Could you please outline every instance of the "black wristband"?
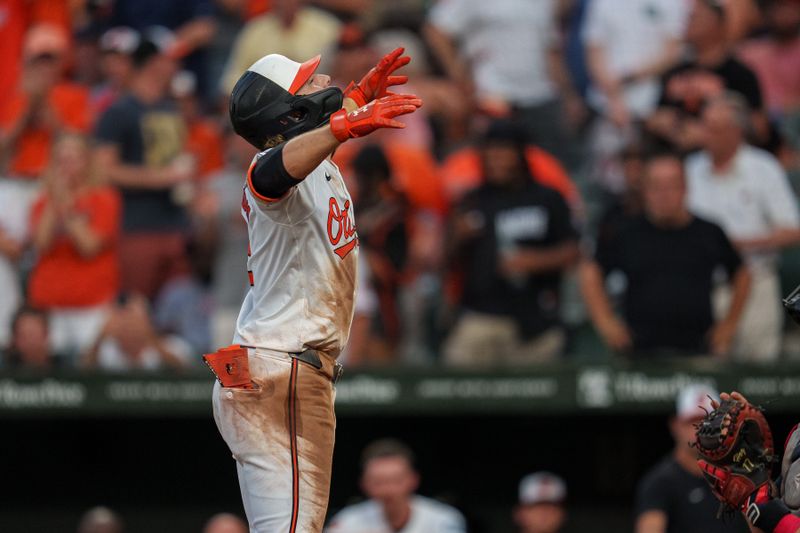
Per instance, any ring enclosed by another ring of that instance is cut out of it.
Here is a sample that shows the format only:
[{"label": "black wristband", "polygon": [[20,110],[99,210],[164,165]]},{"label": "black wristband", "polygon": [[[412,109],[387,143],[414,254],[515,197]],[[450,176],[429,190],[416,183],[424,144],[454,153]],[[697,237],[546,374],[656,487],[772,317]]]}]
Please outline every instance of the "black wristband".
[{"label": "black wristband", "polygon": [[790,514],[788,507],[779,499],[774,499],[762,504],[751,504],[745,512],[748,519],[752,524],[766,533],[772,533],[779,523],[786,515]]}]

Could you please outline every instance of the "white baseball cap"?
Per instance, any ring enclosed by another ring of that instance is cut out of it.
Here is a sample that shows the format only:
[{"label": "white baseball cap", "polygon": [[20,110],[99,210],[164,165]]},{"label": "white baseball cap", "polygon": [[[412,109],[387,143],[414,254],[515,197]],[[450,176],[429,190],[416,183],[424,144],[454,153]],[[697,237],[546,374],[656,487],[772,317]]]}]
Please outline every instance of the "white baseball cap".
[{"label": "white baseball cap", "polygon": [[719,401],[719,393],[712,386],[701,384],[693,384],[682,389],[677,396],[676,405],[676,417],[681,420],[692,420],[704,417],[709,412],[713,410],[711,399]]},{"label": "white baseball cap", "polygon": [[567,493],[567,489],[566,484],[562,478],[550,472],[543,471],[530,474],[524,477],[519,484],[519,503],[523,505],[533,505],[543,503],[552,503],[557,504],[561,503],[566,499]]},{"label": "white baseball cap", "polygon": [[114,52],[129,55],[133,53],[139,45],[141,41],[141,34],[132,28],[124,26],[117,26],[106,31],[101,37],[99,42],[101,51],[106,52]]}]

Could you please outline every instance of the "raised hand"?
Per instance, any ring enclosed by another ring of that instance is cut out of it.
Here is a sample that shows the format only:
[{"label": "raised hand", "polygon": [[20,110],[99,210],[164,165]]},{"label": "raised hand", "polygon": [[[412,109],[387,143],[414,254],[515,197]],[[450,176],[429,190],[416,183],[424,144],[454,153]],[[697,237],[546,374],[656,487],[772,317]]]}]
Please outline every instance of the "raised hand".
[{"label": "raised hand", "polygon": [[383,57],[379,63],[374,67],[357,83],[351,82],[344,92],[344,96],[353,100],[360,107],[376,99],[395,94],[388,90],[388,87],[405,84],[409,78],[404,75],[392,75],[393,72],[410,62],[411,58],[407,56],[402,56],[404,48],[400,47]]},{"label": "raised hand", "polygon": [[400,95],[392,94],[373,101],[348,113],[344,108],[331,115],[330,124],[331,130],[336,139],[343,142],[351,138],[361,137],[381,128],[392,128],[401,129],[405,127],[403,123],[396,121],[394,117],[411,113],[422,106],[422,100],[414,95]]}]

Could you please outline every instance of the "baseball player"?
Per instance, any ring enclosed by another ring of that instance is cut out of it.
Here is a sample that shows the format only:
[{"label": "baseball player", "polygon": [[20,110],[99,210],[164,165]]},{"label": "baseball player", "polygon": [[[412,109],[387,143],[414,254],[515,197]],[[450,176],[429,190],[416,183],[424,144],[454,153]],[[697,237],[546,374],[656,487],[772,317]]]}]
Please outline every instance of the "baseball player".
[{"label": "baseball player", "polygon": [[415,494],[419,481],[419,475],[414,467],[414,454],[406,445],[393,439],[382,439],[369,444],[362,453],[362,467],[361,488],[368,497],[367,501],[344,508],[332,518],[325,533],[466,533],[466,520],[458,510],[442,503]]},{"label": "baseball player", "polygon": [[284,533],[319,533],[322,529],[328,501],[335,426],[334,385],[341,371],[336,359],[346,343],[353,314],[358,244],[351,199],[340,172],[330,157],[339,144],[382,128],[403,128],[394,118],[414,111],[423,104],[417,96],[393,94],[387,88],[407,82],[407,78],[392,73],[410,61],[399,48],[382,59],[359,83],[351,83],[345,91],[330,86],[330,77],[316,72],[320,56],[300,64],[276,53],[259,59],[242,75],[232,91],[229,112],[234,131],[259,149],[248,171],[243,189],[242,208],[249,232],[248,271],[251,288],[245,298],[237,322],[233,345],[203,357],[218,377],[213,390],[213,408],[216,425],[235,458],[245,511],[252,532]]},{"label": "baseball player", "polygon": [[[780,475],[777,480],[761,485],[746,497],[740,508],[745,517],[751,525],[752,533],[800,533],[800,424],[796,424],[785,440],[783,458],[780,459]],[[702,461],[701,467],[719,499],[730,505],[727,498],[745,495],[754,488],[746,482],[756,469],[733,456],[734,461],[732,465],[715,465],[713,461],[708,462]],[[800,323],[800,285],[783,302],[785,309],[795,322]],[[735,401],[742,405],[749,406],[748,400],[737,391],[730,394],[723,393],[720,399],[724,401]],[[753,442],[757,440],[753,422],[743,433],[746,437],[744,445],[737,452],[743,454],[748,442]],[[729,418],[723,427],[729,434],[734,434],[736,421]]]}]

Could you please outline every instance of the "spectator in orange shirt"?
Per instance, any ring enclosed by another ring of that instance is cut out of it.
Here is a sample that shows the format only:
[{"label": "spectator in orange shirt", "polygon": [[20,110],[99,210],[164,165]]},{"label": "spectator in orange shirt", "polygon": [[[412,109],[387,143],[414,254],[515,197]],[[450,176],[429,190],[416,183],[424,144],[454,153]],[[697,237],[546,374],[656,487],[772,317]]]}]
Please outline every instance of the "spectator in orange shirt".
[{"label": "spectator in orange shirt", "polygon": [[68,36],[61,28],[50,25],[39,25],[30,29],[27,35],[23,52],[24,66],[18,90],[8,99],[0,102],[0,153],[5,174],[11,177],[29,179],[36,179],[46,167],[51,142],[54,135],[65,129],[86,131],[90,125],[88,94],[86,88],[63,81],[62,77],[66,64],[69,47]]},{"label": "spectator in orange shirt", "polygon": [[[0,216],[0,330],[0,342],[7,342],[9,319],[21,301],[20,284],[16,261],[23,249],[28,235],[29,210],[38,193],[38,176],[46,166],[52,135],[63,129],[85,129],[89,122],[85,89],[60,81],[68,47],[68,36],[59,26],[41,25],[32,28],[26,35],[21,56],[24,69],[19,86],[0,100]],[[14,23],[0,19],[0,44],[5,42]],[[4,5],[0,3],[0,18],[4,16],[3,6],[12,10],[4,15],[16,17],[13,3]],[[29,7],[33,7],[44,2],[32,2]],[[4,54],[8,50],[0,46],[0,51]]]},{"label": "spectator in orange shirt", "polygon": [[197,93],[197,82],[195,74],[190,71],[181,71],[172,79],[171,90],[187,128],[187,135],[185,152],[193,156],[196,162],[197,170],[196,178],[206,179],[213,173],[220,171],[224,167],[223,140],[217,122],[203,115],[200,102]]},{"label": "spectator in orange shirt", "polygon": [[116,295],[119,287],[119,270],[116,246],[120,223],[121,202],[116,191],[106,186],[94,186],[90,183],[88,139],[77,135],[64,135],[56,141],[51,165],[45,181],[45,190],[32,209],[31,226],[34,246],[39,256],[29,279],[29,295],[33,304],[49,311],[52,347],[57,354],[73,354],[85,351],[96,338],[105,321],[110,303]]},{"label": "spectator in orange shirt", "polygon": [[50,23],[66,30],[70,28],[70,16],[68,3],[63,0],[3,0],[0,4],[0,102],[4,102],[15,90],[22,67],[22,53],[26,32],[32,26],[43,23]]}]

